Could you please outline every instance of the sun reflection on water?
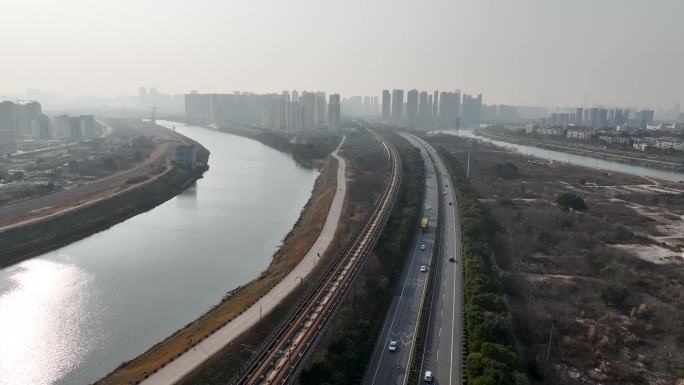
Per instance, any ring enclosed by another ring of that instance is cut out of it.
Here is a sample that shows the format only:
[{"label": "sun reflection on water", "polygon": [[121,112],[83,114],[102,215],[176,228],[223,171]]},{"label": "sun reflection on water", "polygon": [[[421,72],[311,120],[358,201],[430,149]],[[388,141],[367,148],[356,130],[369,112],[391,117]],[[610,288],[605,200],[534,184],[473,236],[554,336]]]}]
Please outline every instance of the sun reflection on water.
[{"label": "sun reflection on water", "polygon": [[90,294],[92,278],[87,272],[70,263],[61,263],[42,258],[28,260],[0,273],[0,385],[51,384],[63,377],[79,364],[87,354],[97,346],[97,331],[92,325],[96,322],[91,308],[88,312],[88,304],[94,300]]}]

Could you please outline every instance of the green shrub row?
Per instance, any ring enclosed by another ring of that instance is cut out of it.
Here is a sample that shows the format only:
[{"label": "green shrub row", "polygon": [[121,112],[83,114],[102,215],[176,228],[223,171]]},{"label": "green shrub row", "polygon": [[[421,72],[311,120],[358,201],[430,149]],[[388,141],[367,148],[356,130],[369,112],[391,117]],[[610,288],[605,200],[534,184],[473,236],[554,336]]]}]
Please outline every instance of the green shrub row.
[{"label": "green shrub row", "polygon": [[500,278],[491,258],[491,248],[489,242],[490,229],[487,218],[487,214],[478,200],[477,195],[470,187],[468,182],[457,159],[440,147],[439,154],[445,161],[457,193],[463,245],[464,292],[465,300],[464,312],[467,354],[465,365],[467,384],[474,385],[528,384],[528,379],[522,371],[522,364],[515,345],[511,315],[507,307]]}]

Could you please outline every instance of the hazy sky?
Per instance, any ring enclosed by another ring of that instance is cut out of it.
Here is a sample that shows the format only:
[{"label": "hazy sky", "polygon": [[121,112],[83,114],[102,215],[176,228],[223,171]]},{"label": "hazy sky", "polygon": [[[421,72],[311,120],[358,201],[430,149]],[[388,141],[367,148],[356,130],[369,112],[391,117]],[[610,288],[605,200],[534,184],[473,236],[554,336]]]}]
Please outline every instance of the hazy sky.
[{"label": "hazy sky", "polygon": [[185,93],[192,89],[208,92],[247,90],[259,92],[302,89],[353,94],[379,94],[382,88],[460,89],[468,93],[483,93],[486,103],[565,105],[603,104],[633,106],[671,106],[684,99],[684,0],[335,0],[204,0],[184,1],[162,0],[0,0],[0,94],[33,88],[70,94],[114,95],[135,94],[139,85],[155,85],[165,93]]}]

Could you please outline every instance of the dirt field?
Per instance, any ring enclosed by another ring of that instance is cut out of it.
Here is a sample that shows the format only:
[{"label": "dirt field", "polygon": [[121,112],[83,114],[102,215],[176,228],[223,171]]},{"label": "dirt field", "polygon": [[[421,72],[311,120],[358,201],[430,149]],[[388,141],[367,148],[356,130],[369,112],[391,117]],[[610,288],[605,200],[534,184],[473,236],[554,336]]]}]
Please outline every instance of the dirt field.
[{"label": "dirt field", "polygon": [[[684,185],[530,158],[522,155],[498,151],[490,145],[474,144],[470,160],[470,181],[487,209],[495,259],[503,279],[508,305],[513,315],[518,344],[533,383],[563,384],[675,384],[684,374],[684,263],[682,252],[684,245]],[[429,137],[430,142],[448,150],[462,169],[467,169],[467,148],[459,137]],[[559,198],[571,194],[584,200],[586,210],[562,210]]]},{"label": "dirt field", "polygon": [[119,138],[142,137],[149,138],[149,152],[146,157],[141,157],[137,163],[132,161],[125,163],[119,159],[118,164],[127,168],[113,172],[98,174],[89,164],[94,163],[101,164],[101,161],[79,161],[74,168],[81,170],[80,172],[101,177],[79,182],[68,187],[51,193],[11,204],[0,206],[0,232],[12,227],[28,224],[52,216],[59,215],[65,212],[120,193],[140,184],[149,182],[170,170],[170,164],[164,162],[168,159],[175,159],[175,146],[185,143],[185,138],[167,129],[148,127],[137,121],[125,120],[114,120],[112,125]]}]

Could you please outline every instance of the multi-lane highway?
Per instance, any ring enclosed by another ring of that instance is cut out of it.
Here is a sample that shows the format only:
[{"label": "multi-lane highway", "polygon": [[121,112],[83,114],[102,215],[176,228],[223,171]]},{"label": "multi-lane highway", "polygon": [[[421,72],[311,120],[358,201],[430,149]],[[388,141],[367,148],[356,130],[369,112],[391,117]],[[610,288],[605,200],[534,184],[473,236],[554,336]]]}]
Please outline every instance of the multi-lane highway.
[{"label": "multi-lane highway", "polygon": [[440,213],[444,216],[440,233],[441,241],[440,253],[435,260],[435,266],[436,272],[434,289],[430,311],[425,349],[422,362],[422,372],[431,371],[436,384],[447,385],[461,384],[462,376],[462,327],[463,323],[462,316],[462,276],[461,235],[455,191],[450,181],[449,175],[445,165],[433,147],[423,140],[414,136],[412,143],[417,143],[430,154],[436,168],[440,184],[440,193],[444,203],[443,208]]},{"label": "multi-lane highway", "polygon": [[[420,268],[425,265],[426,270],[433,269],[430,265],[431,259],[434,249],[439,197],[439,188],[433,163],[426,149],[421,146],[412,136],[402,135],[419,148],[425,164],[426,174],[425,185],[426,185],[421,217],[428,216],[428,228],[424,231],[416,224],[415,242],[412,246],[410,255],[403,271],[393,300],[364,378],[364,385],[404,385],[408,378],[411,359],[414,347],[421,307],[425,305],[426,284],[428,272]],[[390,350],[390,345],[393,341],[396,345],[396,350]]]}]

